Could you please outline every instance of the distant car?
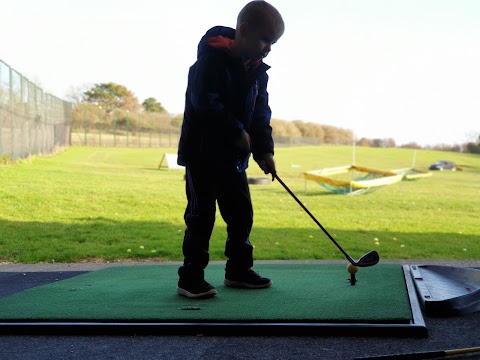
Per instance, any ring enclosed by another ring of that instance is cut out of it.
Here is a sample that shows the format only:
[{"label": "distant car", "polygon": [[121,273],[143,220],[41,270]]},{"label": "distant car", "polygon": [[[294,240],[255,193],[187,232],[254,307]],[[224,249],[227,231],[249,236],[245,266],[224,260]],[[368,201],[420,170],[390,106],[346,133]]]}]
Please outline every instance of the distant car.
[{"label": "distant car", "polygon": [[454,162],[442,160],[440,161],[433,163],[435,164],[430,165],[429,170],[439,170],[441,171],[446,170],[450,170],[454,171],[456,170],[456,166]]}]

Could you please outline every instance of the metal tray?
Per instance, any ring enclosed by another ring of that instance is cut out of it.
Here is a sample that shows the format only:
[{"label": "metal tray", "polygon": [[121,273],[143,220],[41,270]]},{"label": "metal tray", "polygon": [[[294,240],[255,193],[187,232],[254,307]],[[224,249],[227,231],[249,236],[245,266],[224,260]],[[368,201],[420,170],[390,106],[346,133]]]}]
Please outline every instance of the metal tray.
[{"label": "metal tray", "polygon": [[424,311],[427,316],[442,317],[465,315],[480,310],[480,269],[476,268],[468,268],[432,265],[410,265],[411,273],[420,302]]}]

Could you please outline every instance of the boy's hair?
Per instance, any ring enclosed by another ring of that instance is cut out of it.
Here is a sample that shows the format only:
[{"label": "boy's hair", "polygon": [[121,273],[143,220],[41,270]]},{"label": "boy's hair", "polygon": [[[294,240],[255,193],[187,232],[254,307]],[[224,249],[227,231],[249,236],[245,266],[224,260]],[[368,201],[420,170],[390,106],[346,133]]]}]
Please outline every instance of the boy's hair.
[{"label": "boy's hair", "polygon": [[259,28],[264,26],[268,26],[277,34],[282,35],[285,27],[283,19],[281,15],[277,9],[267,2],[263,0],[255,0],[248,3],[240,12],[237,19],[237,29],[241,23],[248,23],[253,28]]}]

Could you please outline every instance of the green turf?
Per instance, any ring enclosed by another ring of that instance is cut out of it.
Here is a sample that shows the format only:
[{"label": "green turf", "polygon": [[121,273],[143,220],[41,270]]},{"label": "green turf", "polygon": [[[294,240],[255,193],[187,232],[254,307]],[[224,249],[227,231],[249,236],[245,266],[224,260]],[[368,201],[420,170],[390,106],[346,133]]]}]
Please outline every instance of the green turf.
[{"label": "green turf", "polygon": [[212,264],[207,267],[206,278],[218,289],[218,295],[212,299],[194,300],[176,295],[177,265],[153,265],[112,267],[54,283],[30,289],[0,300],[0,321],[158,321],[166,322],[203,321],[215,322],[232,321],[258,321],[291,322],[296,321],[319,322],[370,322],[408,323],[412,317],[402,269],[400,265],[381,264],[370,268],[360,268],[357,277],[358,281],[355,286],[350,285],[345,265],[337,264],[259,264],[254,267],[264,275],[272,277],[273,286],[267,289],[255,290],[226,288],[222,283],[224,273],[222,264]]},{"label": "green turf", "polygon": [[[175,153],[176,149],[112,148],[94,148],[72,147],[54,156],[19,161],[14,165],[0,166],[0,262],[29,263],[134,260],[183,261],[182,244],[185,227],[183,216],[186,205],[184,170],[157,170],[159,163],[165,153]],[[303,171],[351,164],[352,147],[319,146],[313,147],[277,148],[276,155],[278,175],[340,244],[351,253],[357,256],[375,248],[383,259],[480,259],[480,249],[478,245],[480,203],[477,198],[480,193],[480,155],[420,150],[416,154],[416,167],[426,170],[431,163],[440,159],[452,160],[462,166],[462,171],[438,171],[428,178],[383,187],[377,191],[359,196],[346,196],[329,193],[313,181],[304,181]],[[336,260],[345,258],[278,182],[268,185],[252,185],[250,189],[254,208],[254,224],[250,239],[255,248],[254,255],[257,260]],[[356,164],[383,170],[408,167],[412,160],[413,151],[408,149],[356,147]],[[223,260],[227,228],[218,211],[210,244],[210,260]],[[248,170],[248,177],[266,177],[253,160]]]}]

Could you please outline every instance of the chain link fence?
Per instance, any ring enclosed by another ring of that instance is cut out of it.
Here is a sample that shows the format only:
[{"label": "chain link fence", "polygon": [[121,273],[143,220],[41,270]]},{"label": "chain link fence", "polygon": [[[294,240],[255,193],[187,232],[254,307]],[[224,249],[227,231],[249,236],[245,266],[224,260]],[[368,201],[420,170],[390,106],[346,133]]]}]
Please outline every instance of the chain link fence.
[{"label": "chain link fence", "polygon": [[[26,158],[33,155],[47,155],[60,148],[72,145],[79,146],[176,148],[178,144],[182,118],[178,115],[173,115],[166,112],[157,113],[142,111],[131,111],[120,109],[108,111],[100,105],[88,102],[73,104],[45,92],[0,59],[0,160],[5,158],[14,160]],[[306,145],[315,146],[324,144],[323,139],[285,136],[274,136],[276,146],[286,147]]]},{"label": "chain link fence", "polygon": [[10,158],[14,160],[26,158],[35,154],[44,155],[51,153],[57,148],[65,147],[70,145],[70,139],[72,116],[72,104],[45,92],[21,74],[0,60],[0,156]]},{"label": "chain link fence", "polygon": [[157,113],[144,111],[132,111],[121,109],[117,109],[108,112],[101,106],[87,102],[75,104],[73,112],[72,133],[72,145],[81,146],[129,147],[176,147],[178,143],[180,128],[179,120],[166,112]]},{"label": "chain link fence", "polygon": [[[177,147],[179,139],[182,117],[174,116],[166,112],[158,113],[143,111],[131,111],[118,109],[108,112],[101,106],[93,103],[83,102],[74,105],[72,128],[72,145],[79,146],[129,147],[164,147],[168,148]],[[275,145],[279,147],[302,146],[314,146],[325,145],[324,139],[318,138],[283,136],[274,136]]]}]

